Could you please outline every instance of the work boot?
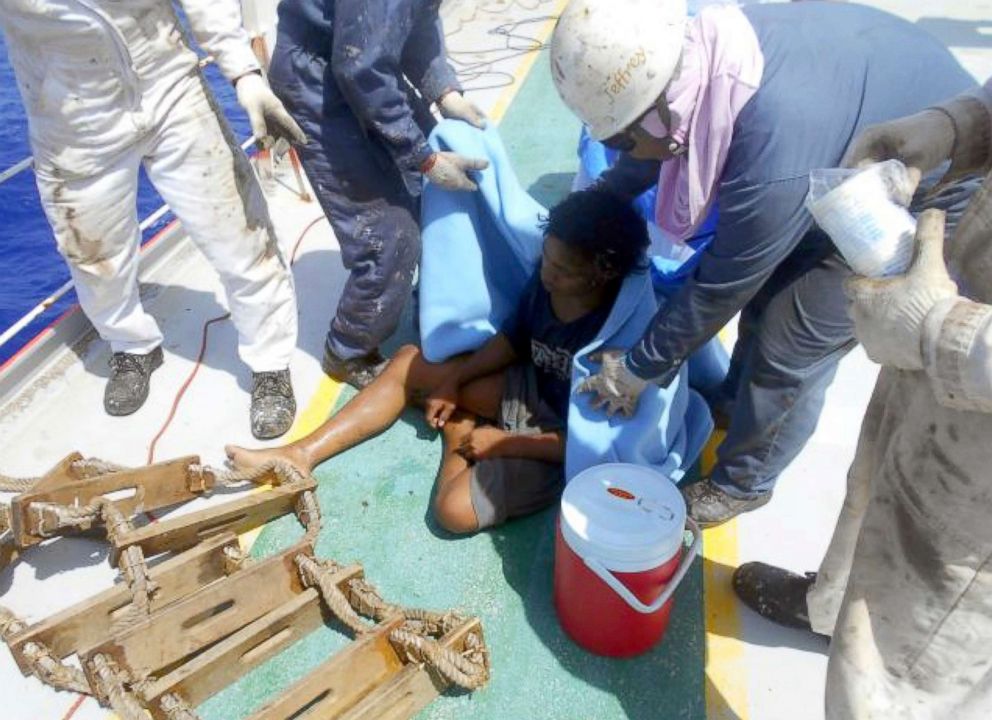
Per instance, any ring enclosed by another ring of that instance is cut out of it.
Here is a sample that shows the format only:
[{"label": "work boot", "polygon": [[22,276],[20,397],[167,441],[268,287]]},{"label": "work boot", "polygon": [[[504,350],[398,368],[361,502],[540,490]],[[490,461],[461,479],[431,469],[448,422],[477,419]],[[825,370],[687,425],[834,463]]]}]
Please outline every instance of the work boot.
[{"label": "work boot", "polygon": [[289,369],[275,371],[253,372],[250,414],[251,429],[254,437],[261,440],[274,438],[282,435],[288,431],[295,419],[296,405]]},{"label": "work boot", "polygon": [[109,361],[111,374],[105,388],[104,403],[105,411],[112,416],[124,416],[132,414],[142,406],[148,397],[150,385],[150,374],[163,364],[163,352],[160,346],[146,354],[138,354],[122,352],[113,353]]},{"label": "work boot", "polygon": [[768,503],[771,498],[771,491],[752,499],[740,499],[727,494],[708,479],[686,486],[681,491],[686,503],[688,515],[703,528],[716,526],[730,520],[738,515],[758,508]]},{"label": "work boot", "polygon": [[780,625],[813,632],[808,612],[807,593],[816,580],[816,573],[809,572],[801,575],[761,562],[748,562],[735,569],[732,582],[734,590],[743,603],[763,617]]},{"label": "work boot", "polygon": [[340,382],[346,383],[360,390],[368,386],[386,367],[388,360],[382,357],[377,349],[364,356],[348,359],[342,359],[329,349],[325,347],[322,365],[323,371],[330,377]]}]

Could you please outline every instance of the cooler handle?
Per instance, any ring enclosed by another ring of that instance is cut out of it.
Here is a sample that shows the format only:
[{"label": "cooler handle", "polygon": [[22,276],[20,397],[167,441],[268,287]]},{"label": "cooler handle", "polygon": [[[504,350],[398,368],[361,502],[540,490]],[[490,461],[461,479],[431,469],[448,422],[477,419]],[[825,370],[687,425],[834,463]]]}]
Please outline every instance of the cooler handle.
[{"label": "cooler handle", "polygon": [[584,558],[585,565],[591,570],[612,589],[633,609],[642,614],[652,614],[662,608],[671,598],[675,591],[681,583],[699,552],[701,544],[701,528],[690,518],[686,518],[686,524],[693,536],[693,541],[688,551],[683,556],[677,569],[672,578],[667,584],[659,597],[650,606],[643,603],[598,560],[594,558]]}]

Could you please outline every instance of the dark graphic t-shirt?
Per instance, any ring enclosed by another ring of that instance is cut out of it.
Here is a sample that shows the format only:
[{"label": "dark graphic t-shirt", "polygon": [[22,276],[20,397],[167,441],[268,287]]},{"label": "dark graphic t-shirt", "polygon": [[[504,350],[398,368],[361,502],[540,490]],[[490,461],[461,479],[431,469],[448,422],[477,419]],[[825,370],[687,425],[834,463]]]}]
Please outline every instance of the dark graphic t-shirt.
[{"label": "dark graphic t-shirt", "polygon": [[521,362],[533,365],[536,371],[538,391],[541,398],[557,415],[563,426],[566,420],[571,386],[572,361],[575,354],[594,340],[608,316],[612,306],[609,302],[572,322],[564,323],[555,316],[549,294],[541,282],[539,269],[529,281],[515,315],[510,318],[501,330],[510,341]]}]

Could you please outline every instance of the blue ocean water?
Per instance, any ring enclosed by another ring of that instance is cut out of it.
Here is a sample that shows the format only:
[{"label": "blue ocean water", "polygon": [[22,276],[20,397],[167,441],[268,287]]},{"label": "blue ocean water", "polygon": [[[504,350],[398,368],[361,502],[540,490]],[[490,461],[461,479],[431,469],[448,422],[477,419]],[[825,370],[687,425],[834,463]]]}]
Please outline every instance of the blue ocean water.
[{"label": "blue ocean water", "polygon": [[[4,331],[70,278],[68,271],[55,246],[53,235],[41,208],[32,171],[28,169],[0,186],[0,332]],[[31,154],[28,139],[27,121],[3,41],[0,34],[0,171],[7,169]],[[206,75],[238,138],[243,140],[251,134],[247,119],[237,103],[232,87],[212,65],[206,68]],[[0,365],[76,301],[74,292],[69,294],[0,349]],[[142,172],[138,201],[138,217],[142,220],[164,203]],[[173,218],[168,215],[145,232],[146,241]]]}]

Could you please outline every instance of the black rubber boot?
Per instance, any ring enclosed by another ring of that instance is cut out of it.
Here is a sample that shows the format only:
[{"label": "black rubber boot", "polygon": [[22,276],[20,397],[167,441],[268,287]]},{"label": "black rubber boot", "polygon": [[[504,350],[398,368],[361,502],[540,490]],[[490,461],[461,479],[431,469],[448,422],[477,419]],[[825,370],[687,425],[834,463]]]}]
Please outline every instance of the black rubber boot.
[{"label": "black rubber boot", "polygon": [[350,359],[342,359],[325,346],[325,351],[322,364],[323,371],[330,377],[340,382],[346,383],[360,390],[369,385],[385,368],[388,362],[376,349],[367,355]]},{"label": "black rubber boot", "polygon": [[739,499],[728,494],[713,484],[707,478],[699,482],[689,485],[682,489],[682,494],[685,500],[689,516],[704,528],[716,526],[728,521],[740,514],[756,509],[768,503],[772,497],[769,492],[752,499]]},{"label": "black rubber boot", "polygon": [[256,438],[261,440],[279,437],[289,430],[295,418],[296,406],[289,369],[277,371],[255,372],[252,376],[252,383],[250,418],[252,434]]},{"label": "black rubber boot", "polygon": [[796,574],[784,569],[759,562],[749,562],[738,567],[733,576],[733,589],[744,604],[762,616],[780,625],[805,630],[813,633],[808,612],[807,594],[816,579],[816,573]]},{"label": "black rubber boot", "polygon": [[121,352],[113,353],[109,361],[111,374],[105,388],[104,403],[105,411],[111,416],[124,416],[132,414],[142,406],[148,397],[150,385],[150,376],[163,362],[163,352],[161,346],[146,354],[137,354]]}]

